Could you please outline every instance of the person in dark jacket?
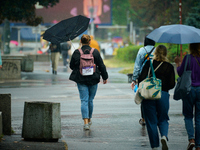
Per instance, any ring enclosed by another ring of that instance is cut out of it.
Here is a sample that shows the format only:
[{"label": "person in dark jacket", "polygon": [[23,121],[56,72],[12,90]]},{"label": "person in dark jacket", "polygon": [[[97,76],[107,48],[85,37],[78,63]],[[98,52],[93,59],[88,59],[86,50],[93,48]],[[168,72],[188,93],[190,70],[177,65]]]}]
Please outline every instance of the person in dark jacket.
[{"label": "person in dark jacket", "polygon": [[71,48],[71,46],[70,42],[64,42],[60,44],[61,48],[61,51],[63,60],[63,64],[66,68],[68,64],[67,58],[68,60],[69,55],[68,57],[68,52]]},{"label": "person in dark jacket", "polygon": [[[167,49],[164,45],[160,45],[156,47],[156,48],[153,59],[153,67],[154,69],[158,67],[160,64],[160,66],[155,72],[156,78],[161,79],[162,83],[161,99],[157,100],[153,100],[143,99],[142,104],[143,109],[142,109],[146,123],[150,143],[152,150],[157,150],[159,146],[159,140],[158,127],[161,135],[162,150],[168,150],[167,142],[168,138],[168,130],[169,124],[168,122],[169,118],[168,114],[169,108],[169,90],[175,87],[175,74],[173,65],[168,62],[167,57]],[[139,77],[138,80],[139,83],[145,79],[147,77],[150,65],[150,60],[145,63],[145,64]]]},{"label": "person in dark jacket", "polygon": [[52,43],[50,45],[51,54],[52,68],[52,73],[56,75],[57,73],[57,69],[59,61],[61,51],[60,48],[60,44],[56,44]]},{"label": "person in dark jacket", "polygon": [[[80,53],[78,49],[76,49],[73,54],[70,63],[70,67],[72,70],[72,72],[69,79],[77,83],[77,86],[79,91],[79,95],[81,100],[81,108],[82,118],[84,121],[84,129],[88,131],[92,123],[91,118],[92,118],[93,108],[93,100],[96,94],[98,84],[100,81],[100,76],[102,76],[103,80],[103,84],[105,84],[107,83],[108,75],[106,68],[100,55],[100,54],[97,49],[94,49],[93,53],[92,53],[94,58],[94,62],[96,66],[95,73],[94,71],[93,75],[86,76],[82,76],[79,70],[80,60]],[[81,43],[82,45],[81,50],[82,50],[84,54],[89,54],[89,50],[90,52],[92,48],[89,45],[91,40],[89,35],[85,35],[85,33],[81,38]]]}]

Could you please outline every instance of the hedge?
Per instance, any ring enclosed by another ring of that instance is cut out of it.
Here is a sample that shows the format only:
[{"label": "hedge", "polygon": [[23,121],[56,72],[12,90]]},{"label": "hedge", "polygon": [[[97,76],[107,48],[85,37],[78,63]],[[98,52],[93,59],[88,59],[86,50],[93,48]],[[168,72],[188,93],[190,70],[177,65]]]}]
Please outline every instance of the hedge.
[{"label": "hedge", "polygon": [[[143,45],[139,46],[131,45],[130,46],[122,48],[119,48],[117,51],[117,53],[116,58],[126,62],[134,62],[136,58],[138,51],[142,46],[143,48]],[[167,56],[170,62],[174,62],[174,58],[177,56],[177,53],[180,57],[180,50],[179,46],[181,45],[173,44],[162,43],[158,43],[154,46],[162,45],[161,44],[166,46],[168,50],[168,52]],[[183,46],[182,44],[182,49],[183,57],[183,59],[185,55],[189,53],[188,44],[184,44]]]},{"label": "hedge", "polygon": [[134,62],[136,58],[138,51],[142,46],[138,46],[130,45],[132,46],[128,46],[123,48],[119,48],[117,51],[117,53],[116,58],[126,62]]}]

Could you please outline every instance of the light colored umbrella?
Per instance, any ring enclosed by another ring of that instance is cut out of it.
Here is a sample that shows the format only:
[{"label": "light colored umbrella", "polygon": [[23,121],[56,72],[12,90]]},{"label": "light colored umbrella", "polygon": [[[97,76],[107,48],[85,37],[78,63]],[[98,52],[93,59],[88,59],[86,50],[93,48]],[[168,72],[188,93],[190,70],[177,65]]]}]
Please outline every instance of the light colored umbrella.
[{"label": "light colored umbrella", "polygon": [[192,26],[185,25],[179,24],[175,24],[173,25],[167,25],[161,26],[158,28],[154,30],[149,34],[148,33],[147,38],[151,39],[158,43],[168,43],[181,44],[196,43],[200,43],[200,29],[196,28]]}]

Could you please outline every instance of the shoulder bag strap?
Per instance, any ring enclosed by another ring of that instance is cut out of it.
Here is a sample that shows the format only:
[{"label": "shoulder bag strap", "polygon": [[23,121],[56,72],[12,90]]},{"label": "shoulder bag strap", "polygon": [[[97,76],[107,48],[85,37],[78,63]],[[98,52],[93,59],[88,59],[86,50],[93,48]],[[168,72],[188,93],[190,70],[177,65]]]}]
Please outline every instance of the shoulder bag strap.
[{"label": "shoulder bag strap", "polygon": [[200,68],[200,64],[195,56],[194,57],[197,62]]},{"label": "shoulder bag strap", "polygon": [[[161,66],[163,62],[161,62],[156,68],[155,70],[154,68],[154,73],[155,73],[157,69]],[[150,66],[149,69],[148,76],[149,78],[150,72]],[[153,64],[152,62],[152,66],[153,68]]]},{"label": "shoulder bag strap", "polygon": [[146,54],[144,59],[142,63],[143,64],[147,58],[151,55],[152,51],[156,48],[154,46],[148,54],[147,51],[145,48],[146,47],[143,47],[145,50],[147,54]]},{"label": "shoulder bag strap", "polygon": [[161,62],[154,71],[155,73],[157,69],[161,66],[163,62]]},{"label": "shoulder bag strap", "polygon": [[[188,54],[186,57],[186,60],[184,68],[184,72],[185,72],[187,67],[188,57],[190,57]],[[189,68],[190,66],[190,60],[189,62]]]}]

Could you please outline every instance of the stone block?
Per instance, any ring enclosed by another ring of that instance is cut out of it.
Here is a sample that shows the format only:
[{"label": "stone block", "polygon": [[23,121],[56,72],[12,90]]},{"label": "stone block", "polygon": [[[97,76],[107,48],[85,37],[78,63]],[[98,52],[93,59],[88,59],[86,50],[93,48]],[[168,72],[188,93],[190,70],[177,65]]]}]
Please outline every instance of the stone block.
[{"label": "stone block", "polygon": [[2,59],[2,69],[0,69],[0,80],[11,79],[21,79],[21,59]]},{"label": "stone block", "polygon": [[24,107],[23,125],[22,130],[22,137],[26,140],[30,140],[49,141],[58,141],[59,138],[61,138],[61,124],[60,107],[60,103],[42,102],[25,102]]},{"label": "stone block", "polygon": [[33,60],[35,62],[49,62],[50,60],[50,56],[52,55],[48,54],[41,54],[43,55],[39,54],[31,54],[27,56],[29,57],[28,58]]},{"label": "stone block", "polygon": [[3,133],[5,135],[10,135],[12,134],[11,123],[11,94],[0,94],[0,110],[2,113],[2,117]]},{"label": "stone block", "polygon": [[22,58],[21,65],[21,71],[28,72],[33,72],[34,66],[34,61],[33,60],[28,58],[24,58],[23,60]]},{"label": "stone block", "polygon": [[0,138],[2,134],[3,133],[2,126],[2,112],[0,112]]}]

